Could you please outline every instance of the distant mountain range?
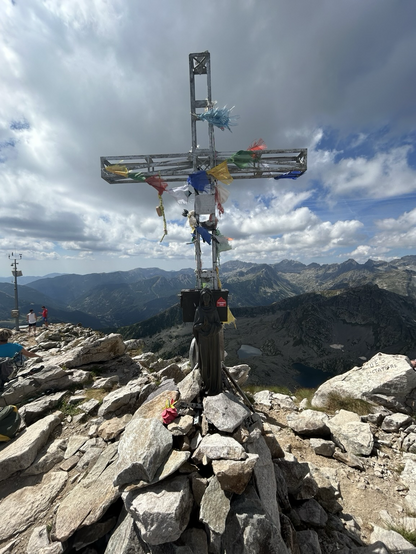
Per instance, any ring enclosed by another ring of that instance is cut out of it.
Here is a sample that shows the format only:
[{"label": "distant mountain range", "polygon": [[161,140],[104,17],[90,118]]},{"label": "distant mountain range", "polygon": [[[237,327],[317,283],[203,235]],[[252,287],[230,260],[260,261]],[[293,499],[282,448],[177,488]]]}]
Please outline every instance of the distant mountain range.
[{"label": "distant mountain range", "polygon": [[[156,268],[134,269],[135,270],[83,275],[69,274],[36,278],[27,285],[22,284],[23,277],[18,278],[19,307],[23,315],[32,307],[38,313],[42,304],[48,307],[51,320],[77,322],[96,329],[116,329],[139,323],[163,312],[178,303],[181,290],[195,288],[195,270],[166,271]],[[304,293],[346,289],[367,284],[374,284],[385,290],[411,298],[416,299],[416,256],[407,256],[390,262],[369,260],[363,265],[351,259],[339,264],[322,265],[316,264],[305,265],[291,260],[284,260],[276,264],[259,264],[236,261],[225,262],[220,269],[222,287],[229,290],[229,304],[231,308],[266,306]],[[0,283],[0,322],[12,324],[10,312],[14,307],[14,287],[12,282]]]},{"label": "distant mountain range", "polygon": [[[272,265],[232,261],[224,263],[220,268],[221,286],[229,291],[229,305],[237,321],[237,327],[226,326],[224,332],[228,366],[246,362],[252,367],[251,382],[263,385],[315,386],[330,377],[359,365],[379,351],[406,354],[416,358],[416,256],[407,256],[390,262],[369,260],[362,265],[353,260],[331,265],[308,264],[287,260]],[[192,333],[192,323],[183,323],[179,300],[181,290],[195,288],[195,270],[167,271],[156,268],[138,269],[129,271],[83,275],[69,274],[37,278],[25,285],[19,280],[18,292],[21,322],[25,324],[25,315],[31,307],[39,314],[42,305],[48,306],[51,322],[65,321],[96,329],[121,332],[125,338],[144,338],[147,347],[165,358],[188,354]],[[0,325],[13,326],[10,312],[14,307],[14,287],[12,282],[0,283]]]},{"label": "distant mountain range", "polygon": [[[42,277],[36,276],[26,276],[24,275],[18,278],[18,281],[20,285],[25,285],[29,284],[34,281],[44,278],[51,278],[62,275],[63,274],[57,273],[52,273],[46,275]],[[13,275],[10,275],[10,277],[0,277],[0,283],[14,283],[14,279]]]},{"label": "distant mountain range", "polygon": [[[362,286],[302,294],[281,300],[268,306],[238,308],[232,309],[237,321],[236,327],[229,325],[224,328],[226,364],[231,366],[246,362],[251,366],[250,382],[261,386],[276,385],[287,386],[293,390],[300,386],[315,387],[329,378],[358,366],[378,352],[401,354],[416,358],[416,300],[380,288],[376,285],[369,284]],[[135,325],[119,329],[125,338],[143,338],[147,348],[163,358],[172,358],[177,355],[187,356],[192,338],[192,324],[183,324],[181,310],[177,305],[160,314]]]}]

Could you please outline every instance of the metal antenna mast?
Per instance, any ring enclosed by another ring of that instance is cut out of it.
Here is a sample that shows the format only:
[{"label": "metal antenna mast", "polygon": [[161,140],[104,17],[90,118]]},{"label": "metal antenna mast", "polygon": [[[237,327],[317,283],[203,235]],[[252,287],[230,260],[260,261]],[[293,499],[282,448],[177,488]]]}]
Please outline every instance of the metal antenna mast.
[{"label": "metal antenna mast", "polygon": [[18,264],[17,259],[23,259],[21,254],[16,255],[12,252],[8,257],[13,260],[11,265],[12,269],[12,274],[14,278],[14,294],[15,306],[14,310],[12,310],[11,314],[12,318],[15,318],[15,327],[16,331],[19,331],[19,319],[18,296],[17,277],[22,276],[22,271],[17,269]]},{"label": "metal antenna mast", "polygon": [[[200,170],[206,171],[231,158],[236,152],[217,152],[215,148],[214,129],[212,124],[208,122],[208,149],[200,148],[197,139],[197,131],[198,115],[214,106],[211,94],[211,70],[210,53],[206,52],[189,54],[189,63],[192,147],[190,152],[173,154],[154,154],[107,156],[101,157],[101,177],[110,184],[137,183],[137,181],[129,176],[128,171],[133,170],[149,177],[159,175],[165,182],[186,182],[190,174]],[[294,172],[301,175],[307,168],[307,148],[299,149],[273,150],[261,150],[261,155],[252,158],[250,165],[242,167],[231,164],[228,169],[232,179],[249,179],[272,178]],[[219,289],[217,244],[216,240],[211,240],[212,258],[212,266],[208,269],[202,269],[200,234],[195,230],[196,284],[199,290],[206,284],[215,291]],[[194,210],[198,223],[201,216],[207,216],[215,219],[216,209],[215,192],[195,195]],[[198,77],[206,80],[206,99],[197,99],[195,82]],[[118,174],[107,170],[108,166],[122,163],[125,171]],[[193,319],[185,319],[184,313],[184,321],[190,321]]]}]

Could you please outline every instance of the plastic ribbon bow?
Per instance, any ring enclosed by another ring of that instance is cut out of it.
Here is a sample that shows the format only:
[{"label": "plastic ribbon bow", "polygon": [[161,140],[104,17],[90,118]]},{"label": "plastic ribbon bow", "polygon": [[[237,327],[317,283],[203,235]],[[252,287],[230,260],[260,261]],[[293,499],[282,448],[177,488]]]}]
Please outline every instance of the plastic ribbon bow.
[{"label": "plastic ribbon bow", "polygon": [[201,114],[196,114],[197,119],[206,121],[224,131],[226,127],[231,132],[230,126],[238,125],[233,121],[240,116],[230,116],[230,113],[234,106],[231,108],[219,108],[213,107],[208,109]]},{"label": "plastic ribbon bow", "polygon": [[175,403],[173,399],[166,401],[166,406],[164,410],[162,412],[162,417],[163,423],[167,425],[173,421],[175,420],[178,415],[177,409],[174,406]]}]

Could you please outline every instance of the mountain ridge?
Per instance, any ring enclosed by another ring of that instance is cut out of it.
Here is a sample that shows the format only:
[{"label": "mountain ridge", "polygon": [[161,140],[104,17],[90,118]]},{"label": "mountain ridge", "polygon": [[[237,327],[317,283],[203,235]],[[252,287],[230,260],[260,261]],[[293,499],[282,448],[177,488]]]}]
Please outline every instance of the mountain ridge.
[{"label": "mountain ridge", "polygon": [[[266,306],[236,308],[232,311],[237,321],[236,329],[231,325],[224,329],[224,338],[227,364],[235,365],[241,362],[239,351],[244,344],[259,350],[262,354],[243,358],[252,368],[250,380],[253,384],[284,385],[294,389],[301,384],[304,371],[317,374],[322,381],[361,364],[379,351],[387,353],[398,353],[416,357],[416,300],[382,289],[376,285],[368,284],[343,290],[307,293],[284,299]],[[144,340],[147,348],[166,360],[175,352],[181,355],[187,355],[192,337],[192,324],[182,324],[180,305],[175,305],[161,314],[132,326],[118,329],[124,338],[140,338]]]},{"label": "mountain ridge", "polygon": [[[49,314],[52,319],[57,317],[57,311],[71,312],[75,309],[80,312],[81,323],[85,325],[87,321],[97,329],[122,327],[142,321],[159,313],[177,303],[181,290],[195,288],[195,272],[189,268],[176,271],[167,271],[156,268],[138,268],[125,272],[121,271],[83,275],[71,274],[60,275],[56,277],[36,280],[25,290],[26,285],[19,285],[19,297],[28,299],[20,305],[22,314],[35,305],[46,305],[50,310]],[[416,256],[407,256],[390,262],[369,260],[362,264],[350,259],[338,264],[321,265],[314,263],[306,265],[294,260],[283,260],[276,264],[259,264],[234,260],[222,264],[220,274],[223,289],[229,289],[229,304],[232,309],[248,306],[261,306],[308,292],[330,290],[341,290],[370,283],[399,294],[416,299]],[[10,310],[15,306],[8,301],[7,308],[2,314],[3,323],[10,318]],[[13,287],[4,282],[3,286]]]}]

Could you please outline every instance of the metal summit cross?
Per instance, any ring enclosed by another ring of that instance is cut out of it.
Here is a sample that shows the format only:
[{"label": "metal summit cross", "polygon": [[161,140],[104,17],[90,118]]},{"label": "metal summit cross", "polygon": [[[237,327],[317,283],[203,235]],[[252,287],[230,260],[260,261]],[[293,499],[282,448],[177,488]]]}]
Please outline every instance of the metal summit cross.
[{"label": "metal summit cross", "polygon": [[[214,124],[208,120],[208,148],[203,149],[198,146],[197,133],[197,122],[204,119],[203,115],[214,108],[215,104],[212,100],[211,89],[211,72],[210,53],[206,52],[189,54],[192,149],[188,153],[109,156],[101,157],[101,177],[110,184],[137,183],[139,176],[143,182],[145,177],[158,176],[165,182],[186,182],[191,174],[210,170],[223,162],[228,163],[227,168],[232,179],[287,178],[296,178],[307,170],[307,149],[269,150],[264,148],[257,151],[219,152],[215,151]],[[215,197],[216,178],[208,176],[211,186],[199,194],[196,189],[193,218],[195,255],[196,261],[196,289],[201,290],[205,285],[218,292],[221,288],[218,273],[218,243],[215,238],[218,204]],[[207,236],[211,246],[212,267],[203,270],[201,255],[201,234],[204,241]],[[198,76],[206,79],[206,98],[202,100],[196,99],[195,81]],[[230,161],[238,155],[249,162],[236,164]],[[108,171],[119,164],[123,164],[120,171]],[[192,313],[186,317],[184,308],[184,321],[192,321]],[[220,315],[222,321],[227,321],[223,311]],[[208,216],[208,221],[202,222],[202,216]]]}]

